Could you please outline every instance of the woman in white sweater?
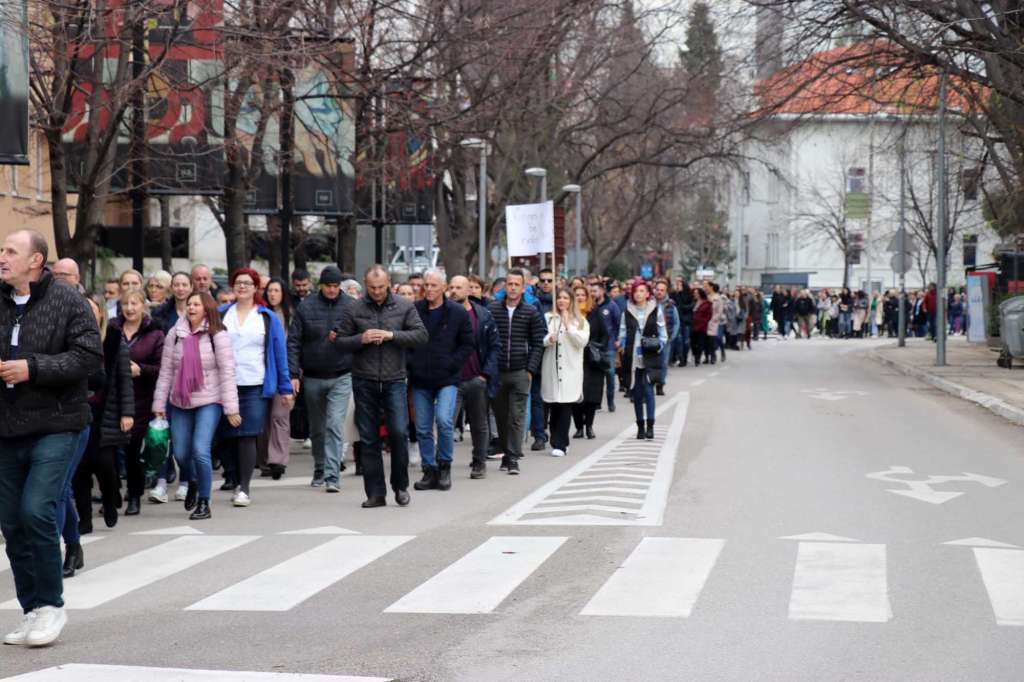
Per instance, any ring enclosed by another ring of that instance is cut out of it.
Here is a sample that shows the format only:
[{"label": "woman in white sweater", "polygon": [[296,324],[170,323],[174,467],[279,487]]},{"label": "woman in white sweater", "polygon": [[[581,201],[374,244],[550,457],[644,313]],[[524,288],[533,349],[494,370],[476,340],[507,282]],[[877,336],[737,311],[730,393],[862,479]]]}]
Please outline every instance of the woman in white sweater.
[{"label": "woman in white sweater", "polygon": [[556,296],[553,311],[544,314],[548,332],[544,340],[545,350],[542,363],[541,382],[541,396],[550,409],[552,456],[561,457],[565,455],[569,445],[569,430],[573,406],[582,400],[583,380],[583,354],[590,335],[589,325],[569,291],[563,288]]}]

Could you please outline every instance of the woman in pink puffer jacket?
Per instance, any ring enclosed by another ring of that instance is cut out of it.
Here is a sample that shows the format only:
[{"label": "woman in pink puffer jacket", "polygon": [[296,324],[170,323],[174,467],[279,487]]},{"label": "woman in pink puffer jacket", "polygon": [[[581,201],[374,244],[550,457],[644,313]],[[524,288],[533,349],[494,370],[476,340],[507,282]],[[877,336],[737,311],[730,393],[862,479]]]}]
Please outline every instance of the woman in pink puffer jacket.
[{"label": "woman in pink puffer jacket", "polygon": [[191,520],[207,519],[211,517],[209,505],[212,483],[212,443],[223,414],[231,425],[237,427],[241,422],[235,374],[234,356],[230,337],[223,326],[214,299],[207,293],[192,293],[186,301],[186,317],[179,320],[166,336],[161,365],[153,402],[153,413],[158,419],[170,414],[172,448],[183,477],[189,481],[185,504]]}]

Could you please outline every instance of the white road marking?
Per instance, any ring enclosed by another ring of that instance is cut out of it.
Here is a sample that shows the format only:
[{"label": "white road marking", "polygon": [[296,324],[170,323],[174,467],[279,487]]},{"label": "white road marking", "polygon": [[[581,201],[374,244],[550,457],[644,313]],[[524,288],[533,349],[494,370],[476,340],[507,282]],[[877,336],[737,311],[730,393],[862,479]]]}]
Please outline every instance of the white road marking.
[{"label": "white road marking", "polygon": [[[685,425],[690,395],[683,391],[660,406],[656,414],[663,416],[669,413],[667,429],[659,427],[655,441],[635,441],[633,428],[629,427],[605,445],[538,489],[491,521],[489,525],[623,525],[654,526],[661,525],[673,476],[675,461]],[[645,495],[639,507],[622,508],[600,503],[614,500],[592,498],[577,505],[565,505],[556,494],[570,492],[579,496],[594,489],[619,488],[632,490],[633,486]]]},{"label": "white road marking", "polygon": [[214,611],[287,611],[340,580],[412,539],[415,536],[368,536],[361,535],[339,537],[252,576],[190,606],[185,610]]},{"label": "white road marking", "polygon": [[800,542],[789,608],[789,618],[796,620],[812,620],[870,622],[880,623],[889,621],[892,617],[887,585],[886,546],[881,544],[847,544],[831,542]]},{"label": "white road marking", "polygon": [[336,526],[324,526],[320,527],[280,532],[279,535],[349,535],[358,534],[360,532]]},{"label": "white road marking", "polygon": [[581,615],[598,616],[680,617],[688,617],[698,599],[724,545],[725,540],[715,539],[648,537],[643,540],[582,610]]},{"label": "white road marking", "polygon": [[936,505],[942,504],[963,495],[963,492],[951,491],[947,492],[934,490],[931,486],[955,482],[970,482],[979,484],[989,488],[1000,487],[1008,481],[993,477],[965,472],[960,475],[932,475],[919,480],[913,480],[895,477],[900,476],[914,475],[914,471],[910,467],[902,466],[892,466],[887,470],[866,474],[866,478],[908,486],[907,489],[885,489],[888,492]]},{"label": "white road marking", "polygon": [[[81,536],[80,541],[80,545],[88,545],[102,540],[109,536],[94,535],[90,535]],[[0,573],[10,569],[9,559],[4,548],[0,550]],[[62,555],[65,548],[62,539],[61,541]]]},{"label": "white road marking", "polygon": [[386,609],[390,613],[438,613],[471,614],[490,613],[559,548],[569,538],[563,537],[492,537],[457,561]]},{"label": "white road marking", "polygon": [[818,388],[816,389],[801,389],[801,393],[808,395],[808,397],[820,400],[829,401],[840,401],[852,396],[865,396],[870,395],[866,392],[857,390],[834,390],[826,388]]},{"label": "white road marking", "polygon": [[835,542],[861,542],[858,540],[842,536],[819,532],[814,532],[805,534],[779,537],[779,539],[802,541]]},{"label": "white road marking", "polygon": [[311,480],[309,476],[296,476],[292,477],[284,477],[276,481],[271,478],[255,478],[250,484],[252,488],[266,488],[285,487],[308,486]]},{"label": "white road marking", "polygon": [[1024,551],[1016,549],[974,548],[974,553],[997,623],[1006,626],[1024,626]]},{"label": "white road marking", "polygon": [[357,676],[267,672],[187,669],[83,664],[66,664],[12,677],[2,678],[2,682],[390,682],[391,678]]},{"label": "white road marking", "polygon": [[132,533],[132,535],[149,536],[167,536],[202,535],[203,532],[190,526],[177,526],[145,531],[140,531]]},{"label": "white road marking", "polygon": [[701,379],[693,381],[690,384],[691,387],[696,387],[701,385],[705,383],[707,379]]},{"label": "white road marking", "polygon": [[981,547],[1002,548],[1019,549],[1019,546],[1007,543],[980,537],[971,537],[942,543],[943,545],[956,546]]},{"label": "white road marking", "polygon": [[[67,609],[86,609],[96,607],[192,567],[214,557],[233,550],[259,538],[259,536],[204,536],[184,536],[135,553],[84,572],[64,583],[64,597]],[[21,609],[16,600],[11,600],[0,605],[1,609]]]}]

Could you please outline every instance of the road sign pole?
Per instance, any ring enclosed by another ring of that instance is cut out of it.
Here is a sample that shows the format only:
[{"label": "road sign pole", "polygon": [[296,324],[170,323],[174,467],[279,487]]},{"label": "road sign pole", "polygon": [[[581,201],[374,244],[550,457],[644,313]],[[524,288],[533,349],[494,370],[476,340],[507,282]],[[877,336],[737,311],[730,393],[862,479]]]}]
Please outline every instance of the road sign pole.
[{"label": "road sign pole", "polygon": [[905,183],[906,179],[905,166],[905,129],[899,141],[898,152],[900,167],[900,193],[898,243],[898,257],[900,261],[898,308],[898,347],[905,347],[906,343],[907,304],[906,297],[906,269],[907,260],[905,222]]}]

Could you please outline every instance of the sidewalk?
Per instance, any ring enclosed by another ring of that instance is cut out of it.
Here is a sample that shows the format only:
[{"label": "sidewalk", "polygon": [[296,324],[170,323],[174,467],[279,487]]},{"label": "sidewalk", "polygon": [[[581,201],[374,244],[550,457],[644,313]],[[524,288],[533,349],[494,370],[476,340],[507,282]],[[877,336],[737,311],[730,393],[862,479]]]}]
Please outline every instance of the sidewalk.
[{"label": "sidewalk", "polygon": [[1024,362],[1009,370],[996,366],[998,354],[983,345],[967,343],[965,337],[950,338],[947,344],[947,367],[935,367],[935,344],[919,339],[908,339],[906,348],[898,348],[895,343],[871,350],[870,354],[872,358],[905,374],[919,379],[947,393],[977,404],[1014,423],[1024,426]]}]

